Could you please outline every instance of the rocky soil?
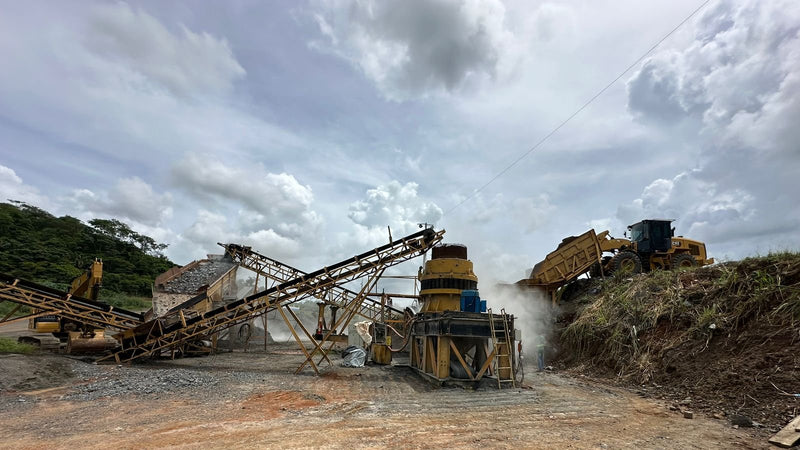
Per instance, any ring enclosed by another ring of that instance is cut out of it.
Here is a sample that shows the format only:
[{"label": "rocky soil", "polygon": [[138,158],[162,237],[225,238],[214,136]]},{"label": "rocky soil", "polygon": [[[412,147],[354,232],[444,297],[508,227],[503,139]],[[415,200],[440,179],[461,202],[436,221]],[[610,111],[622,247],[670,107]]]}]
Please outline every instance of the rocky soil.
[{"label": "rocky soil", "polygon": [[0,361],[0,379],[5,382],[0,398],[0,421],[4,448],[221,448],[372,448],[377,447],[416,448],[462,448],[466,447],[515,448],[766,448],[766,437],[756,429],[734,429],[725,421],[698,414],[689,420],[663,402],[643,398],[628,390],[605,386],[582,377],[529,371],[525,387],[500,391],[489,387],[475,391],[432,386],[405,367],[370,366],[361,368],[326,367],[319,377],[307,370],[298,375],[291,374],[304,357],[292,344],[271,344],[269,353],[227,353],[209,357],[153,362],[131,366],[99,366],[55,355],[3,357]]}]

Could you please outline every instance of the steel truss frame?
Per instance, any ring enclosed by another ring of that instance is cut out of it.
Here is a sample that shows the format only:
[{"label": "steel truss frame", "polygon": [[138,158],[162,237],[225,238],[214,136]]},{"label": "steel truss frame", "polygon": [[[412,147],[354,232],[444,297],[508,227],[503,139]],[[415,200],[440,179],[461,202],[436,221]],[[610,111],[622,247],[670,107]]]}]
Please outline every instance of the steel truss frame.
[{"label": "steel truss frame", "polygon": [[[144,322],[141,314],[121,309],[79,297],[74,297],[67,293],[3,274],[0,274],[0,301],[9,301],[36,309],[41,311],[24,317],[30,318],[42,315],[57,315],[89,325],[120,330],[127,330],[140,325]],[[9,314],[0,324],[15,322],[23,318],[9,319]]]},{"label": "steel truss frame", "polygon": [[[284,282],[307,274],[300,270],[254,251],[250,248],[236,244],[224,244],[218,243],[234,261],[242,267],[257,273],[274,284]],[[358,298],[359,294],[339,285],[333,285],[329,288],[312,294],[320,300],[330,305],[346,308]],[[357,310],[357,314],[371,321],[380,320],[382,311],[382,301],[367,297]],[[390,306],[384,306],[391,314],[402,317],[403,311]]]},{"label": "steel truss frame", "polygon": [[382,272],[386,268],[420,255],[442,240],[445,230],[436,231],[428,228],[338,263],[295,278],[195,317],[164,326],[161,320],[156,320],[139,327],[139,333],[123,338],[117,352],[100,360],[121,362],[130,361],[179,347],[183,344],[257,317],[276,308],[286,306],[308,296],[327,291],[338,284],[346,283],[375,272]]},{"label": "steel truss frame", "polygon": [[[317,372],[316,366],[324,359],[331,363],[327,355],[336,343],[330,339],[333,334],[334,330],[347,327],[352,320],[358,313],[359,309],[367,295],[377,283],[385,270],[385,267],[374,273],[353,300],[344,307],[343,313],[333,325],[325,334],[322,339],[318,342],[312,339],[315,347],[310,353],[306,352],[306,360],[296,369],[295,374],[298,374],[308,363]],[[313,358],[318,351],[321,355],[315,366]],[[322,347],[327,343],[329,344],[327,350]]]}]

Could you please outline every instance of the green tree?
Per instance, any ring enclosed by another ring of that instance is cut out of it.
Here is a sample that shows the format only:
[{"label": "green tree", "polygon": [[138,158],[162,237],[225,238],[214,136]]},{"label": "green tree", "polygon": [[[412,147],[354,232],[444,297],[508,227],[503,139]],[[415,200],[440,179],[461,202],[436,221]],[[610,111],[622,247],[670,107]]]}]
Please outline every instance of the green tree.
[{"label": "green tree", "polygon": [[67,287],[72,279],[88,267],[96,257],[104,261],[103,292],[110,294],[116,293],[148,297],[152,294],[151,287],[156,276],[175,265],[162,254],[167,245],[158,243],[150,237],[135,232],[126,224],[116,219],[95,219],[90,221],[90,226],[71,216],[56,217],[37,207],[20,202],[0,203],[0,272],[21,278],[53,286]]}]

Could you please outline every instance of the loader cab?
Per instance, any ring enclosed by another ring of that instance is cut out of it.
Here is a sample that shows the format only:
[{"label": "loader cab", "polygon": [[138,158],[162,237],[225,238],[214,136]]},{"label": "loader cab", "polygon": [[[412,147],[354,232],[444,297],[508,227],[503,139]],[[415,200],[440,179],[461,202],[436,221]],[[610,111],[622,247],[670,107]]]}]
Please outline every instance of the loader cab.
[{"label": "loader cab", "polygon": [[644,220],[628,227],[630,234],[630,240],[636,244],[637,251],[641,253],[668,252],[671,248],[673,232],[671,226],[672,220]]}]

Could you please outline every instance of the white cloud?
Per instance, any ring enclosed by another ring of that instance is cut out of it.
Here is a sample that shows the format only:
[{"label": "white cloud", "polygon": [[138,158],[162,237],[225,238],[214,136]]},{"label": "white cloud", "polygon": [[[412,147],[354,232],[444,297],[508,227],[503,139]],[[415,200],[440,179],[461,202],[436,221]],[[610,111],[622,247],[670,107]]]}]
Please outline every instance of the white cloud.
[{"label": "white cloud", "polygon": [[514,200],[509,209],[515,219],[523,228],[528,233],[535,231],[548,223],[549,219],[555,208],[550,202],[547,194],[542,194],[532,197],[521,197]]},{"label": "white cloud", "polygon": [[190,155],[172,167],[173,184],[187,196],[187,200],[205,205],[198,213],[194,223],[181,234],[185,246],[192,243],[206,252],[219,252],[216,242],[233,242],[252,246],[259,251],[289,262],[304,257],[303,251],[313,248],[312,242],[318,240],[323,224],[320,214],[313,210],[314,195],[310,186],[301,184],[294,176],[286,173],[271,173],[261,165],[239,166],[224,163],[212,157]]},{"label": "white cloud", "polygon": [[161,224],[172,216],[172,196],[168,193],[160,194],[154,191],[150,185],[137,177],[119,179],[116,185],[109,190],[95,192],[88,189],[76,189],[65,201],[72,206],[70,212],[85,220],[101,217],[110,217],[139,223],[151,227]]},{"label": "white cloud", "polygon": [[[620,206],[617,216],[623,223],[630,224],[645,218],[654,218],[677,219],[684,233],[689,235],[706,224],[722,225],[730,222],[743,224],[756,219],[757,206],[753,197],[743,190],[719,190],[717,184],[706,180],[702,171],[698,170],[680,174],[672,179],[658,179],[644,189],[641,196],[628,205]],[[697,238],[719,241],[736,236],[715,235],[711,229]]]},{"label": "white cloud", "polygon": [[98,6],[91,14],[83,42],[86,48],[103,58],[105,62],[125,67],[131,77],[130,81],[137,81],[136,75],[140,75],[139,81],[150,86],[160,86],[178,95],[201,95],[225,93],[232,89],[233,82],[245,76],[245,71],[238,62],[224,39],[219,39],[207,33],[196,33],[181,24],[179,33],[173,33],[152,16],[139,9],[134,9],[124,3]]},{"label": "white cloud", "polygon": [[82,3],[78,5],[50,4],[45,11],[35,5],[9,9],[0,18],[0,58],[15,62],[0,71],[0,113],[15,125],[42,135],[59,156],[69,153],[72,158],[118,165],[136,163],[139,170],[160,170],[175,157],[190,151],[246,155],[251,149],[296,148],[302,141],[291,133],[258,118],[235,103],[235,90],[246,74],[226,40],[202,31],[193,31],[180,23],[170,29],[149,13],[121,2],[113,4]]},{"label": "white cloud", "polygon": [[262,229],[248,234],[240,238],[240,242],[246,245],[252,246],[253,248],[268,252],[270,256],[279,260],[288,261],[293,261],[297,259],[304,247],[302,242],[283,236],[271,229],[264,230]]},{"label": "white cloud", "polygon": [[391,226],[399,233],[408,233],[415,229],[419,223],[435,224],[442,218],[442,210],[435,203],[422,200],[418,194],[418,185],[412,181],[402,185],[399,181],[394,180],[386,184],[367,190],[365,199],[354,202],[350,206],[348,216],[354,223],[368,227],[380,227]]},{"label": "white cloud", "polygon": [[22,179],[18,176],[14,170],[6,166],[0,165],[0,202],[4,202],[10,200],[25,202],[43,208],[48,208],[48,203],[47,198],[41,195],[35,187],[25,184]]},{"label": "white cloud", "polygon": [[314,43],[316,47],[331,50],[357,67],[389,98],[396,99],[457,90],[470,81],[495,78],[509,52],[513,36],[504,23],[506,11],[503,3],[498,0],[442,0],[380,1],[322,0],[315,3],[315,16],[320,30],[328,39],[328,44]]},{"label": "white cloud", "polygon": [[37,190],[6,173],[0,174],[0,191],[51,197],[56,212],[135,217],[135,229],[170,244],[167,254],[180,264],[209,252],[220,253],[216,241],[239,241],[309,270],[385,243],[389,224],[394,238],[416,230],[417,221],[448,227],[447,240],[466,243],[482,279],[516,280],[566,235],[584,232],[586,223],[603,230],[648,215],[677,217],[679,233],[709,240],[713,254],[723,249],[743,255],[778,244],[796,245],[798,209],[794,174],[800,173],[796,119],[800,114],[797,31],[798,9],[794,2],[714,2],[699,24],[688,24],[643,66],[627,85],[615,85],[551,140],[452,214],[442,217],[439,205],[448,209],[501,170],[588,98],[696,5],[690,0],[648,2],[568,1],[531,3],[518,0],[311,1],[311,8],[255,3],[243,9],[212,5],[200,10],[177,3],[18,2],[0,14],[0,59],[14,62],[0,72],[0,145],[16,153],[5,162],[30,182],[22,167],[41,167]]},{"label": "white cloud", "polygon": [[628,83],[629,109],[656,130],[678,121],[700,124],[699,134],[694,140],[700,158],[696,167],[669,179],[657,179],[646,187],[639,198],[619,208],[618,219],[629,221],[653,216],[679,218],[684,234],[720,244],[735,254],[751,249],[790,248],[800,246],[800,240],[788,232],[800,225],[799,199],[788,193],[796,191],[796,178],[800,170],[799,131],[797,121],[800,109],[800,11],[794,1],[762,2],[749,0],[740,2],[722,1],[706,12],[695,29],[694,40],[683,50],[665,50],[651,57]]},{"label": "white cloud", "polygon": [[173,166],[172,172],[175,184],[197,199],[221,206],[228,204],[234,205],[238,211],[240,229],[250,232],[266,229],[272,229],[282,233],[286,237],[298,238],[308,236],[321,222],[320,217],[311,208],[314,196],[310,186],[300,184],[294,176],[286,173],[273,174],[259,164],[248,167],[236,167],[225,164],[211,157],[202,159],[194,154]]}]

